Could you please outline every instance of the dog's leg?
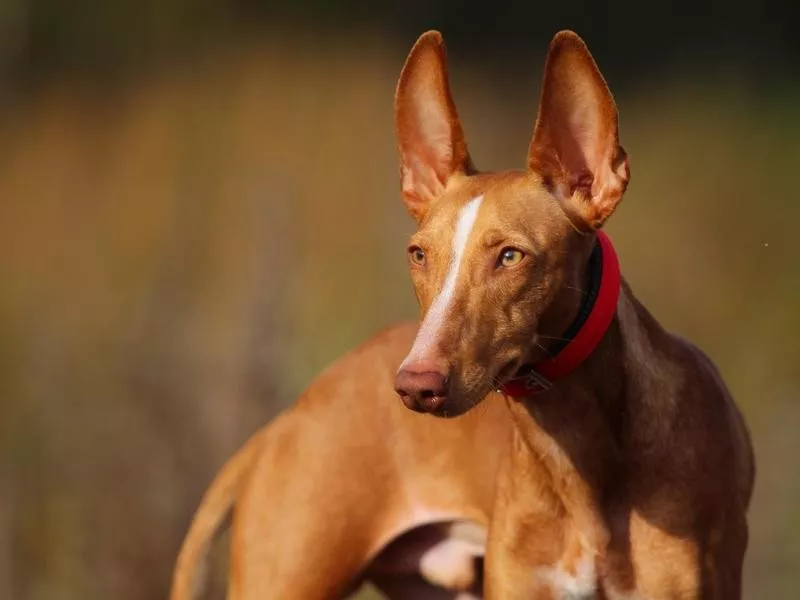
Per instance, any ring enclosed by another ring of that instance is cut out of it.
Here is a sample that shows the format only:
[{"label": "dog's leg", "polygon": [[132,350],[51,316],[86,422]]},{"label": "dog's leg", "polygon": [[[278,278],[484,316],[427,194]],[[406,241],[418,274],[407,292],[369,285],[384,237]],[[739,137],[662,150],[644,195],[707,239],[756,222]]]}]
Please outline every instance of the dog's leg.
[{"label": "dog's leg", "polygon": [[747,521],[745,517],[746,512],[743,508],[736,511],[726,537],[719,540],[718,550],[715,562],[718,582],[718,598],[742,598],[742,592],[743,564],[749,536]]},{"label": "dog's leg", "polygon": [[[648,544],[633,548],[631,557],[636,575],[636,592],[642,597],[657,599],[664,598],[701,598],[705,600],[724,600],[742,598],[742,565],[747,542],[747,527],[742,512],[736,511],[735,521],[725,524],[722,518],[701,536],[702,542],[665,531],[651,523],[643,516],[634,513],[631,517],[630,528],[632,537],[639,540],[647,540]],[[612,597],[629,597],[635,594],[618,594]],[[663,569],[662,564],[670,564],[670,570]],[[615,593],[620,590],[611,588]]]},{"label": "dog's leg", "polygon": [[286,600],[329,600],[341,598],[362,575],[380,508],[369,499],[369,490],[360,485],[344,485],[342,478],[348,474],[329,466],[352,464],[351,451],[323,432],[325,420],[309,419],[307,414],[293,410],[271,424],[260,454],[234,508],[231,536],[231,553],[228,600],[263,600],[271,597]]}]

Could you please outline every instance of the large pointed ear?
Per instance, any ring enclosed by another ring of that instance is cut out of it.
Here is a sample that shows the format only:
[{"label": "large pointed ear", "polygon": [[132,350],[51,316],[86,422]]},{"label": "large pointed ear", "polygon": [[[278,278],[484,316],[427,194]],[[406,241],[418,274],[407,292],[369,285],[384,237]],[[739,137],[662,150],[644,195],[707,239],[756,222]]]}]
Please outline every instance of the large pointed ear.
[{"label": "large pointed ear", "polygon": [[407,209],[416,220],[421,221],[432,202],[440,196],[449,179],[456,174],[470,170],[468,153],[461,125],[452,98],[447,76],[445,47],[441,34],[436,31],[428,31],[417,40],[406,61],[399,80],[395,96],[395,125],[400,161],[402,192]]},{"label": "large pointed ear", "polygon": [[613,212],[621,199],[629,180],[629,168],[626,154],[618,141],[618,119],[616,105],[605,81],[583,40],[572,31],[562,31],[553,38],[547,56],[538,115],[528,157],[529,168],[542,175],[546,182],[565,203],[565,207],[578,221],[576,225],[592,228],[599,228]]}]

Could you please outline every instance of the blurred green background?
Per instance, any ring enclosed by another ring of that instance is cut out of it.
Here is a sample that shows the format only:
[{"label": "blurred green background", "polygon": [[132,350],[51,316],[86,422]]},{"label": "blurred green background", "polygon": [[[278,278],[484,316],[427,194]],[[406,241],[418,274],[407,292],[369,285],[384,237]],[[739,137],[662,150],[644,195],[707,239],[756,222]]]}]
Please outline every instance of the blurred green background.
[{"label": "blurred green background", "polygon": [[220,465],[251,432],[289,403],[322,367],[385,324],[417,314],[405,271],[404,244],[413,227],[401,206],[392,125],[392,95],[402,62],[416,35],[430,27],[442,28],[449,43],[454,91],[474,157],[480,168],[521,167],[531,131],[544,52],[555,30],[572,27],[586,38],[618,99],[622,140],[631,158],[632,185],[610,228],[632,287],[664,324],[698,342],[717,362],[743,408],[754,436],[759,469],[746,574],[747,599],[794,598],[800,583],[800,367],[800,250],[796,230],[800,212],[796,178],[800,167],[800,46],[788,2],[681,1],[656,5],[629,2],[493,3],[412,0],[394,3],[309,0],[294,3],[247,0],[0,0],[0,597],[15,600],[164,598],[174,557],[200,495]]}]

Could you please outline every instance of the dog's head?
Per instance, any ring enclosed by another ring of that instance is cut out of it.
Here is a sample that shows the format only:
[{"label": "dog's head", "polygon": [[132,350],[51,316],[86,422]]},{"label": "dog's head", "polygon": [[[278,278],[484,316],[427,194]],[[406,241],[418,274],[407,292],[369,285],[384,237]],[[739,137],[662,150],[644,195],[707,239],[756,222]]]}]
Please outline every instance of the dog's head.
[{"label": "dog's head", "polygon": [[547,55],[539,109],[525,171],[478,173],[473,167],[448,83],[444,43],[438,31],[423,34],[412,49],[401,74],[395,97],[395,124],[401,164],[402,193],[408,210],[420,226],[407,247],[410,270],[423,317],[416,341],[397,373],[396,388],[408,407],[449,417],[465,412],[511,376],[544,344],[544,328],[556,334],[568,326],[581,300],[580,289],[597,230],[615,210],[629,181],[628,159],[618,142],[617,109],[611,94],[583,40],[569,30],[555,35]]}]

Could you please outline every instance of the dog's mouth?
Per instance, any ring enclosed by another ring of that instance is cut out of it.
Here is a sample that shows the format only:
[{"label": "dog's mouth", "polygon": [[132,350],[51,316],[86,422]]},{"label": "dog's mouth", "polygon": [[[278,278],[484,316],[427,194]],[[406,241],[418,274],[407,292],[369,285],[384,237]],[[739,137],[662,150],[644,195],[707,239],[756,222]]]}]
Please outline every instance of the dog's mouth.
[{"label": "dog's mouth", "polygon": [[[428,413],[438,417],[447,418],[457,417],[466,413],[478,405],[492,392],[501,389],[504,384],[516,376],[522,364],[522,360],[518,358],[509,361],[500,368],[495,375],[487,373],[479,379],[462,387],[458,385],[450,385],[447,395],[432,397],[429,402],[425,402],[430,406],[417,407],[415,410]],[[456,380],[450,379],[454,384]]]},{"label": "dog's mouth", "polygon": [[487,394],[492,390],[489,386],[484,392],[482,388],[471,388],[465,389],[458,385],[454,386],[450,386],[446,395],[432,397],[427,399],[425,398],[418,400],[416,410],[420,412],[425,412],[434,416],[442,418],[452,418],[460,416],[468,412],[480,403]]},{"label": "dog's mouth", "polygon": [[447,416],[448,395],[423,394],[419,398],[403,394],[399,394],[403,403],[407,408],[416,412],[431,414],[437,416]]}]

